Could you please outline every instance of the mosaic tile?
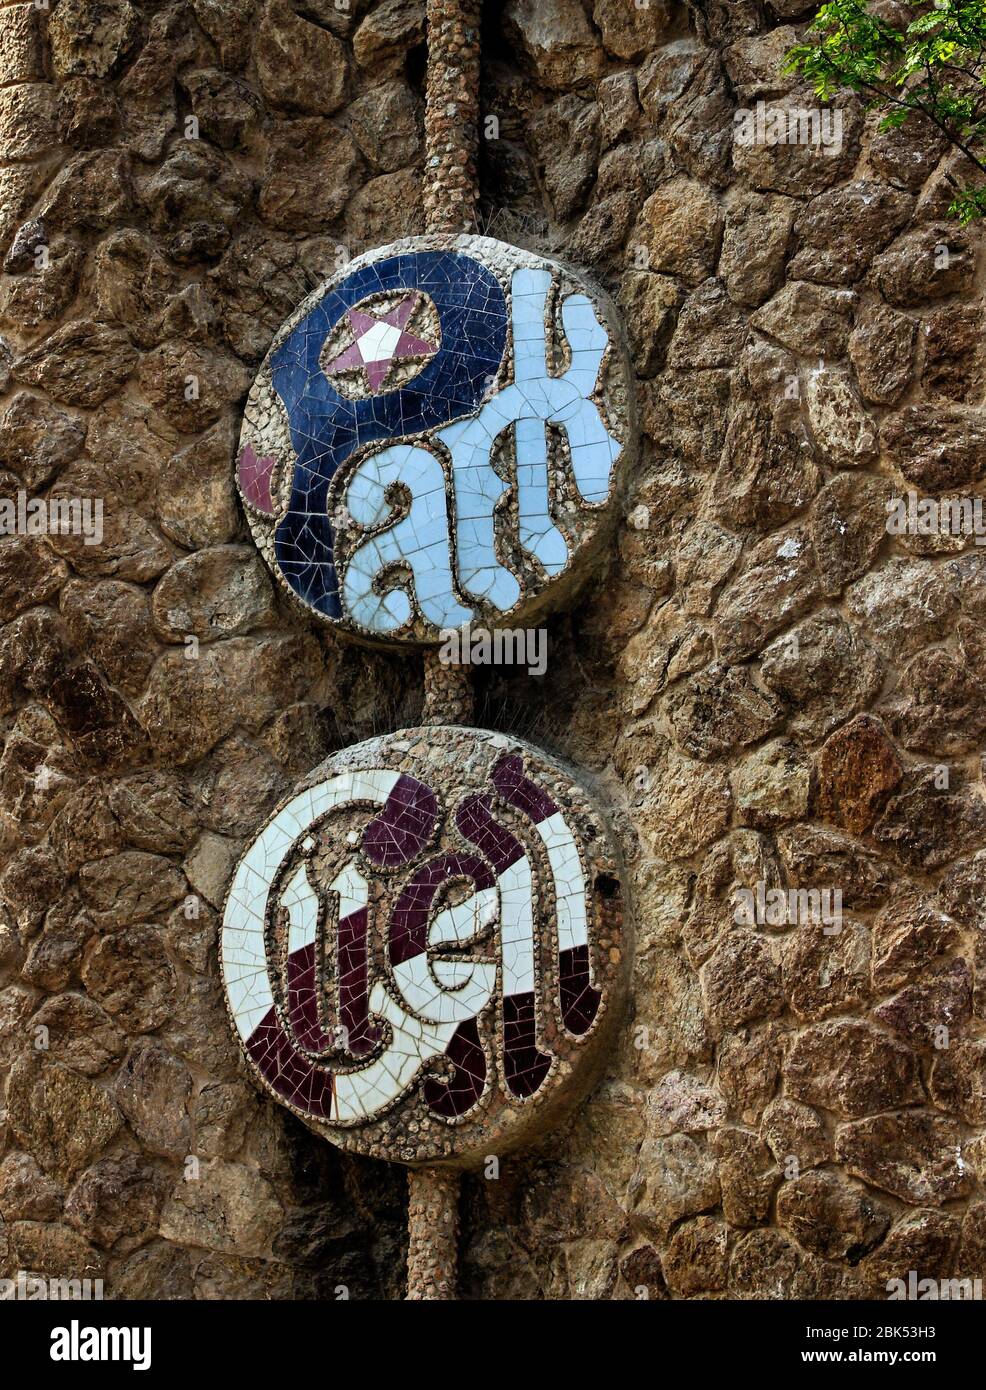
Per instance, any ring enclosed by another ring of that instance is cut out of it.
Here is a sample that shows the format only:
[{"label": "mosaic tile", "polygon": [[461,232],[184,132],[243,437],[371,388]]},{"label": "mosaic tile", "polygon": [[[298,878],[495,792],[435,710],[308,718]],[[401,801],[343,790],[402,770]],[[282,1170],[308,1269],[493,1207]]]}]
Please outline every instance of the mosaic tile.
[{"label": "mosaic tile", "polygon": [[583,789],[562,766],[518,740],[467,728],[432,726],[379,738],[332,755],[270,818],[240,861],[227,896],[221,932],[221,961],[230,1018],[260,1083],[320,1133],[346,1149],[407,1162],[472,1162],[485,1153],[521,1145],[537,1128],[544,1110],[576,1100],[592,1079],[626,983],[629,940],[619,894],[619,866],[602,817]]},{"label": "mosaic tile", "polygon": [[543,613],[559,580],[585,568],[600,547],[591,544],[614,523],[618,471],[627,469],[635,445],[626,359],[612,304],[557,263],[484,237],[428,235],[358,257],[305,301],[279,332],[249,394],[237,457],[237,481],[254,537],[276,576],[293,598],[330,624],[365,637],[417,642],[435,641],[442,630],[476,621],[521,623],[536,600]]}]

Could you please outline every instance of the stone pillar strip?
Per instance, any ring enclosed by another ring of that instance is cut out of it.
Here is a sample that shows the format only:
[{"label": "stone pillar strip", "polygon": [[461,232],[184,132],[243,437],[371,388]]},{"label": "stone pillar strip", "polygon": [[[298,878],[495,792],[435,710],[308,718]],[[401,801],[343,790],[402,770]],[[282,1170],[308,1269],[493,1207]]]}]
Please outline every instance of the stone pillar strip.
[{"label": "stone pillar strip", "polygon": [[[425,142],[424,210],[428,232],[467,232],[475,229],[476,212],[481,0],[427,0],[428,53]],[[459,1173],[437,1168],[409,1169],[409,1236],[407,1300],[454,1300],[457,1258]],[[473,694],[468,669],[443,663],[435,649],[427,650],[424,659],[424,724],[467,723],[473,713]]]},{"label": "stone pillar strip", "polygon": [[408,1173],[409,1195],[408,1301],[441,1301],[454,1299],[457,1261],[459,1174],[453,1170],[434,1168],[409,1168]]},{"label": "stone pillar strip", "polygon": [[428,65],[425,122],[425,145],[424,210],[428,232],[467,232],[475,229],[477,194],[477,164],[479,101],[481,0],[427,0]]},{"label": "stone pillar strip", "polygon": [[437,648],[426,649],[424,660],[424,702],[422,718],[422,724],[470,724],[473,718],[474,706],[474,695],[469,668],[441,661]]},{"label": "stone pillar strip", "polygon": [[[478,193],[476,172],[481,40],[481,0],[427,0],[428,65],[425,122],[426,149],[424,199],[427,229],[432,232],[458,232],[474,230]],[[437,650],[428,649],[424,659],[424,724],[467,724],[473,717],[474,701],[469,668],[441,662]]]}]

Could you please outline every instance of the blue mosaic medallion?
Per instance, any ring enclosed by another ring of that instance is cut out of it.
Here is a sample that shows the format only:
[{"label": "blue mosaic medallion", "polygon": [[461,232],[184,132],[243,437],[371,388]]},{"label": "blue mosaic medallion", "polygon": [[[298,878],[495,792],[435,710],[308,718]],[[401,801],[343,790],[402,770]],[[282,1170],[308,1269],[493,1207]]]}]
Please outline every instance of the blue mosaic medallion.
[{"label": "blue mosaic medallion", "polygon": [[587,567],[613,523],[619,484],[633,447],[627,368],[611,304],[566,268],[538,256],[486,238],[426,236],[394,244],[357,259],[305,301],[278,334],[249,394],[237,457],[237,482],[255,538],[276,575],[298,601],[328,622],[368,639],[434,643],[442,632],[474,622],[519,625],[544,613]]}]

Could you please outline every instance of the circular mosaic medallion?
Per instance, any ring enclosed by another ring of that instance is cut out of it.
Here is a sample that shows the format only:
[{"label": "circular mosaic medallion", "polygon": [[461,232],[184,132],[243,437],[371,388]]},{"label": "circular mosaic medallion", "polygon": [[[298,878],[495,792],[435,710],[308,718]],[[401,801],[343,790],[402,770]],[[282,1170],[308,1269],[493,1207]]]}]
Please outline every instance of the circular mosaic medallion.
[{"label": "circular mosaic medallion", "polygon": [[625,988],[629,964],[628,928],[623,919],[618,862],[598,809],[567,771],[533,747],[504,735],[460,727],[430,726],[380,737],[335,754],[311,774],[265,825],[238,864],[225,904],[221,942],[222,971],[232,1023],[259,1082],[312,1128],[343,1148],[403,1163],[444,1162],[463,1166],[522,1145],[550,1126],[592,1084]]},{"label": "circular mosaic medallion", "polygon": [[569,594],[612,528],[619,485],[633,447],[628,370],[611,303],[558,263],[490,239],[462,235],[412,238],[361,256],[303,302],[277,335],[249,394],[237,456],[237,482],[255,539],[279,580],[298,601],[329,623],[367,639],[436,642],[444,632],[470,624],[527,624]]}]

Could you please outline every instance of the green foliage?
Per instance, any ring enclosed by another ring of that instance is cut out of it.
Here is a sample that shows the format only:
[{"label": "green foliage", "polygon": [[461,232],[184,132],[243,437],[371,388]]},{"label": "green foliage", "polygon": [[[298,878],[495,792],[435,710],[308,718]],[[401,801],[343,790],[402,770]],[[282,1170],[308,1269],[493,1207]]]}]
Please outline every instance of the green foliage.
[{"label": "green foliage", "polygon": [[[986,0],[923,0],[895,7],[902,17],[896,24],[877,12],[870,0],[831,0],[820,8],[803,41],[788,52],[784,70],[808,77],[820,99],[829,101],[840,88],[850,88],[868,97],[871,108],[885,112],[880,129],[898,128],[917,113],[929,119],[981,174],[986,172]],[[965,223],[986,215],[986,192],[978,182],[960,190],[949,211]]]},{"label": "green foliage", "polygon": [[949,209],[953,216],[957,216],[962,224],[966,225],[976,219],[986,216],[986,187],[963,189],[951,204]]}]

